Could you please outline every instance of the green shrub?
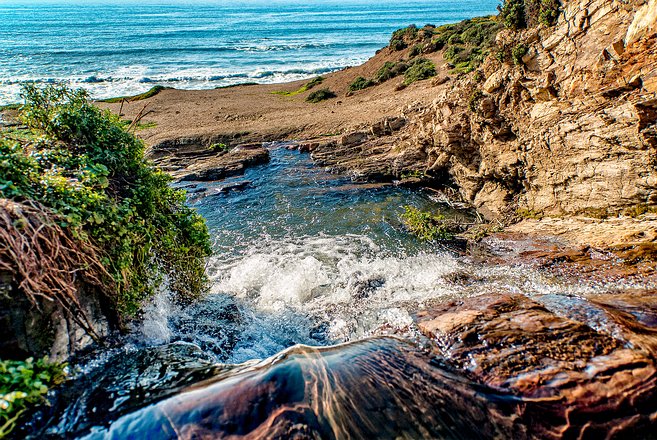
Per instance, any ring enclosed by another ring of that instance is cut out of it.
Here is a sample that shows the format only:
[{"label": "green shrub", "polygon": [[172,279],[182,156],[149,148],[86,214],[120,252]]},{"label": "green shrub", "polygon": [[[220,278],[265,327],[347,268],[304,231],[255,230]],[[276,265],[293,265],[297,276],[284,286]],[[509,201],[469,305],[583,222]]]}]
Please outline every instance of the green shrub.
[{"label": "green shrub", "polygon": [[408,68],[407,64],[401,61],[399,62],[385,62],[383,66],[379,69],[375,75],[375,82],[381,83],[405,73]]},{"label": "green shrub", "polygon": [[526,45],[522,44],[518,44],[512,49],[511,54],[512,59],[515,65],[522,65],[523,63],[522,59],[528,52],[528,48]]},{"label": "green shrub", "polygon": [[349,91],[353,91],[352,92],[364,89],[372,86],[376,84],[372,81],[361,76],[358,76],[349,86]]},{"label": "green shrub", "polygon": [[418,28],[414,25],[407,26],[409,27],[396,30],[392,35],[389,45],[390,49],[394,51],[399,51],[404,49],[408,46],[408,42],[412,41],[416,38],[418,34]]},{"label": "green shrub", "polygon": [[304,86],[306,90],[309,90],[320,84],[324,81],[324,78],[321,76],[319,76],[312,79],[312,80],[305,84],[305,86]]},{"label": "green shrub", "polygon": [[500,16],[504,24],[508,28],[517,30],[532,26],[536,26],[540,23],[550,27],[555,24],[558,18],[560,11],[560,4],[559,0],[505,0],[500,10]]},{"label": "green shrub", "polygon": [[533,219],[538,220],[542,219],[544,215],[539,211],[538,211],[531,209],[523,208],[519,208],[516,212],[517,216],[523,219]]},{"label": "green shrub", "polygon": [[409,57],[415,57],[421,54],[422,52],[423,45],[421,44],[417,44],[413,46],[409,52]]},{"label": "green shrub", "polygon": [[427,79],[436,75],[436,71],[435,66],[433,62],[427,59],[423,58],[416,58],[411,64],[404,74],[404,78],[403,85],[409,85],[414,82],[421,80]]},{"label": "green shrub", "polygon": [[468,105],[471,112],[475,113],[477,110],[480,102],[484,95],[482,91],[477,89],[478,90],[473,91],[469,99]]},{"label": "green shrub", "polygon": [[4,111],[13,110],[18,110],[21,108],[22,104],[15,103],[13,104],[0,105],[0,112]]},{"label": "green shrub", "polygon": [[215,143],[210,145],[209,149],[214,152],[227,152],[231,150],[231,147],[223,143]]},{"label": "green shrub", "polygon": [[496,17],[479,17],[453,24],[441,26],[434,30],[436,36],[431,45],[439,50],[444,49],[443,56],[447,62],[454,66],[456,71],[466,73],[476,69],[495,46],[495,38],[501,26]]},{"label": "green shrub", "polygon": [[401,216],[402,221],[409,231],[422,240],[427,241],[431,241],[441,239],[451,239],[452,235],[443,221],[444,216],[435,216],[428,212],[423,211],[411,206],[404,206],[405,211]]},{"label": "green shrub", "polygon": [[524,28],[528,25],[525,16],[525,0],[505,0],[500,10],[500,16],[505,26],[505,27],[516,30]]},{"label": "green shrub", "polygon": [[456,45],[451,45],[445,50],[443,54],[445,58],[449,61],[451,60],[455,60],[459,53],[463,51],[464,47]]},{"label": "green shrub", "polygon": [[504,48],[500,48],[494,53],[494,57],[501,63],[502,63],[506,62],[507,58],[507,50]]},{"label": "green shrub", "polygon": [[394,39],[390,41],[389,46],[391,50],[396,51],[400,51],[406,48],[407,44],[402,40],[394,40]]},{"label": "green shrub", "polygon": [[317,103],[331,98],[335,98],[336,94],[327,88],[323,88],[325,89],[320,89],[313,92],[306,98],[306,101],[312,103]]},{"label": "green shrub", "polygon": [[151,296],[166,277],[169,289],[183,298],[196,298],[205,288],[205,257],[210,254],[209,235],[203,218],[185,205],[186,193],[170,188],[171,177],[153,167],[144,159],[144,144],[126,129],[119,117],[92,105],[83,90],[72,91],[65,88],[49,87],[42,90],[28,84],[23,91],[25,102],[21,116],[24,122],[37,136],[35,140],[21,143],[7,138],[0,131],[0,196],[21,202],[33,200],[50,209],[60,226],[70,229],[78,239],[89,242],[101,252],[103,264],[118,287],[110,299],[120,316],[132,316],[139,310],[144,300]]},{"label": "green shrub", "polygon": [[46,403],[45,397],[50,388],[63,382],[65,378],[66,365],[51,363],[45,358],[34,361],[33,357],[23,361],[0,361],[0,438],[7,436],[15,427],[21,415],[33,406]]},{"label": "green shrub", "polygon": [[541,0],[541,6],[538,19],[539,23],[543,24],[547,26],[553,26],[556,22],[559,16],[560,12],[560,5],[559,0]]}]

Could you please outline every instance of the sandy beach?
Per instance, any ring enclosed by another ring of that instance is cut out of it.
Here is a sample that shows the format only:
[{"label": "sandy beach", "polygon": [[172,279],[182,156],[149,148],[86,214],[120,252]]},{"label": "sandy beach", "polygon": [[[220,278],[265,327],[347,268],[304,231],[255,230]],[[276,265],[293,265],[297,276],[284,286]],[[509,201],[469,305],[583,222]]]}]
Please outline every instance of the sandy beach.
[{"label": "sandy beach", "polygon": [[[378,85],[355,92],[351,96],[347,96],[351,82],[358,77],[372,78],[385,62],[407,59],[409,49],[393,52],[385,48],[364,64],[325,75],[323,83],[308,91],[288,97],[275,92],[296,91],[305,84],[307,80],[281,84],[248,85],[200,91],[167,89],[148,99],[123,103],[98,103],[102,107],[118,113],[120,109],[124,118],[133,120],[142,110],[145,114],[140,122],[146,126],[155,126],[136,132],[150,146],[178,139],[195,139],[203,142],[218,138],[235,138],[231,144],[265,141],[300,140],[344,133],[375,122],[385,117],[398,115],[403,108],[418,102],[429,103],[433,98],[432,88],[427,86],[432,80],[419,81],[401,90],[396,90],[404,78],[397,77]],[[338,97],[317,103],[306,102],[307,97],[313,90],[329,88]],[[441,52],[425,55],[436,64],[437,74],[435,78],[445,78],[449,69],[444,66]]]}]

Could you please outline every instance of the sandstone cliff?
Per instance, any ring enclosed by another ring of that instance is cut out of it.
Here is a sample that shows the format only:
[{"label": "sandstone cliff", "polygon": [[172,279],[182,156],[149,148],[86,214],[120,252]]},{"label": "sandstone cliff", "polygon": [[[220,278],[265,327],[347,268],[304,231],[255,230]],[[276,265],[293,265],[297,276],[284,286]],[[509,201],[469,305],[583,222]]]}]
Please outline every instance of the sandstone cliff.
[{"label": "sandstone cliff", "polygon": [[631,206],[657,203],[656,151],[657,147],[657,1],[577,0],[565,4],[554,27],[541,26],[519,31],[504,30],[497,34],[496,44],[500,50],[523,46],[522,62],[500,61],[491,54],[477,72],[459,76],[451,81],[438,77],[426,91],[427,99],[406,107],[402,115],[405,125],[398,132],[375,125],[368,130],[346,136],[338,143],[310,145],[320,163],[367,177],[384,175],[396,177],[412,173],[438,178],[457,187],[463,197],[489,218],[509,217],[520,211],[535,211],[550,215],[567,215],[590,211],[614,213]]}]

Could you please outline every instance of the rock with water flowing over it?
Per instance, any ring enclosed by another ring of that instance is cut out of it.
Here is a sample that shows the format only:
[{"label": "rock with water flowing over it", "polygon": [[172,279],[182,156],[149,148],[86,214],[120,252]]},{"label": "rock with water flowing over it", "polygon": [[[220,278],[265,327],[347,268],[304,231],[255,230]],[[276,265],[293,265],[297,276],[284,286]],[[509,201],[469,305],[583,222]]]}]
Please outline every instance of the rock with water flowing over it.
[{"label": "rock with water flowing over it", "polygon": [[553,295],[545,295],[530,299],[521,295],[492,295],[445,303],[429,311],[419,312],[417,318],[420,329],[435,342],[434,350],[461,368],[470,372],[492,387],[507,390],[537,404],[525,407],[523,418],[532,422],[527,426],[531,435],[543,438],[593,438],[610,434],[642,438],[653,432],[657,409],[657,367],[654,358],[657,341],[657,292],[643,292],[636,294],[594,296],[590,300]]},{"label": "rock with water flowing over it", "polygon": [[422,438],[478,439],[491,438],[525,438],[524,427],[514,423],[519,402],[513,395],[483,386],[432,359],[408,343],[393,338],[377,338],[342,346],[322,349],[298,346],[260,364],[239,367],[233,375],[222,373],[216,378],[193,384],[156,403],[122,416],[106,427],[100,426],[78,434],[88,434],[87,438],[141,438],[158,439],[181,438],[241,438],[302,439],[375,438],[381,439]]}]

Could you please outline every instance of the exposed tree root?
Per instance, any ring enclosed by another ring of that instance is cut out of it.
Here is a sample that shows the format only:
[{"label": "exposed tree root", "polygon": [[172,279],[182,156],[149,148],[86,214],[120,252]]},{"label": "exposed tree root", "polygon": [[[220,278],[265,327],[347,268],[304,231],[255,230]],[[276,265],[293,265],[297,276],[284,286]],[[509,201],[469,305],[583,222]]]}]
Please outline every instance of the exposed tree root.
[{"label": "exposed tree root", "polygon": [[43,301],[55,302],[68,312],[75,322],[95,340],[100,339],[82,308],[78,299],[78,292],[81,286],[99,289],[103,293],[109,292],[115,285],[99,259],[99,251],[90,244],[74,238],[71,232],[63,229],[54,221],[52,213],[46,208],[34,202],[19,203],[6,199],[0,198],[0,271],[5,271],[11,274],[18,287],[18,291],[23,295],[39,310]]}]

